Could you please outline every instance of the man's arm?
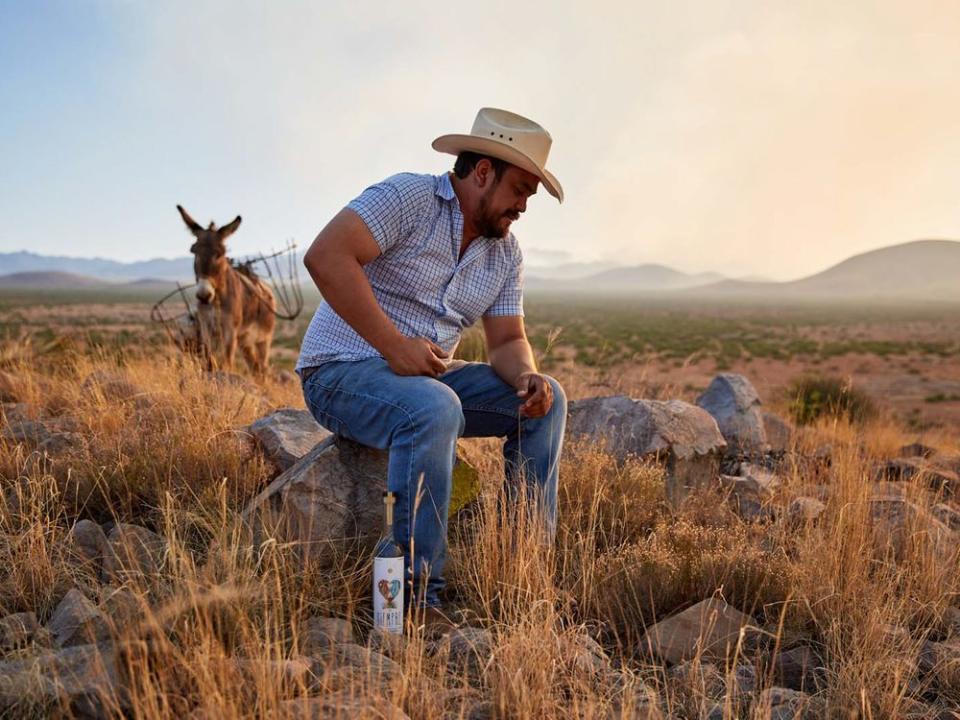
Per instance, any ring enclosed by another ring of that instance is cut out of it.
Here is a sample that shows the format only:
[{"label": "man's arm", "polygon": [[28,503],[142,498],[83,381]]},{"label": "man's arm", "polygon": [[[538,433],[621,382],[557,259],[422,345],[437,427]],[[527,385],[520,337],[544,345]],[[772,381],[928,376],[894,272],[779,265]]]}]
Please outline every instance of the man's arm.
[{"label": "man's arm", "polygon": [[321,231],[304,256],[303,262],[315,284],[334,311],[385,358],[398,375],[429,375],[435,377],[447,369],[440,359],[447,354],[429,339],[404,337],[378,304],[362,267],[381,254],[381,250],[366,224],[355,211],[344,208]]},{"label": "man's arm", "polygon": [[522,316],[483,316],[483,325],[487,346],[489,363],[500,378],[518,390],[517,395],[526,400],[520,410],[522,414],[532,417],[541,417],[551,408],[553,397],[552,387],[537,370],[533,352],[526,335]]}]

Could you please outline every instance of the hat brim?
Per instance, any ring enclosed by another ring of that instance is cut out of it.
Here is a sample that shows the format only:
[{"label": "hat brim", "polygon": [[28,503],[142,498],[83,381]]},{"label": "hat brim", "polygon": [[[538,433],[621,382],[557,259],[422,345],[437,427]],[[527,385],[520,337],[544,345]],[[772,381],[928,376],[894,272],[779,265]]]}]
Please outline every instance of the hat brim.
[{"label": "hat brim", "polygon": [[539,167],[532,159],[512,146],[497,140],[463,134],[451,134],[438,137],[433,141],[432,148],[438,151],[458,156],[462,152],[473,152],[493,156],[523,169],[537,176],[541,181],[548,192],[562,203],[564,196],[563,189],[556,177],[544,168]]}]

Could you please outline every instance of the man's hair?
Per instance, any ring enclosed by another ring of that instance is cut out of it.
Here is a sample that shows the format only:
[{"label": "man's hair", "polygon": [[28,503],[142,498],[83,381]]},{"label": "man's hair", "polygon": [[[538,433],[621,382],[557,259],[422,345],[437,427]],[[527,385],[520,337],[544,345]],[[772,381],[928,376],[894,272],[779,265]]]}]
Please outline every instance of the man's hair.
[{"label": "man's hair", "polygon": [[457,157],[453,170],[456,177],[460,179],[466,178],[474,169],[479,162],[484,159],[489,160],[492,166],[496,177],[495,182],[499,181],[510,164],[504,160],[487,155],[467,151],[463,151]]}]

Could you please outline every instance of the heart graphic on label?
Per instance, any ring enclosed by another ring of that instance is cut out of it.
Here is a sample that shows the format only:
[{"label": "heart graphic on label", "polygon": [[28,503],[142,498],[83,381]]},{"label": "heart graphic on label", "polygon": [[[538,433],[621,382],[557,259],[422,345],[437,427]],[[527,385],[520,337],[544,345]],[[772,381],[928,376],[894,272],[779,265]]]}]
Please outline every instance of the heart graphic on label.
[{"label": "heart graphic on label", "polygon": [[382,578],[377,585],[378,590],[385,600],[384,608],[392,609],[396,607],[394,601],[400,592],[401,588],[401,584],[400,580],[395,579],[389,582]]}]

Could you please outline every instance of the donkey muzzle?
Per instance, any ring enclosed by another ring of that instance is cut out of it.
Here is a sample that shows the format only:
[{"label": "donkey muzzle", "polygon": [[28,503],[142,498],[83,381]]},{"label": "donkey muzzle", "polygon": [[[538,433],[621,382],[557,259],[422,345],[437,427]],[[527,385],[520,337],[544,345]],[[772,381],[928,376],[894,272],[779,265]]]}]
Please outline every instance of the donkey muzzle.
[{"label": "donkey muzzle", "polygon": [[198,287],[196,291],[196,298],[202,303],[208,303],[212,301],[215,295],[215,289],[209,278],[201,278],[198,283]]}]

